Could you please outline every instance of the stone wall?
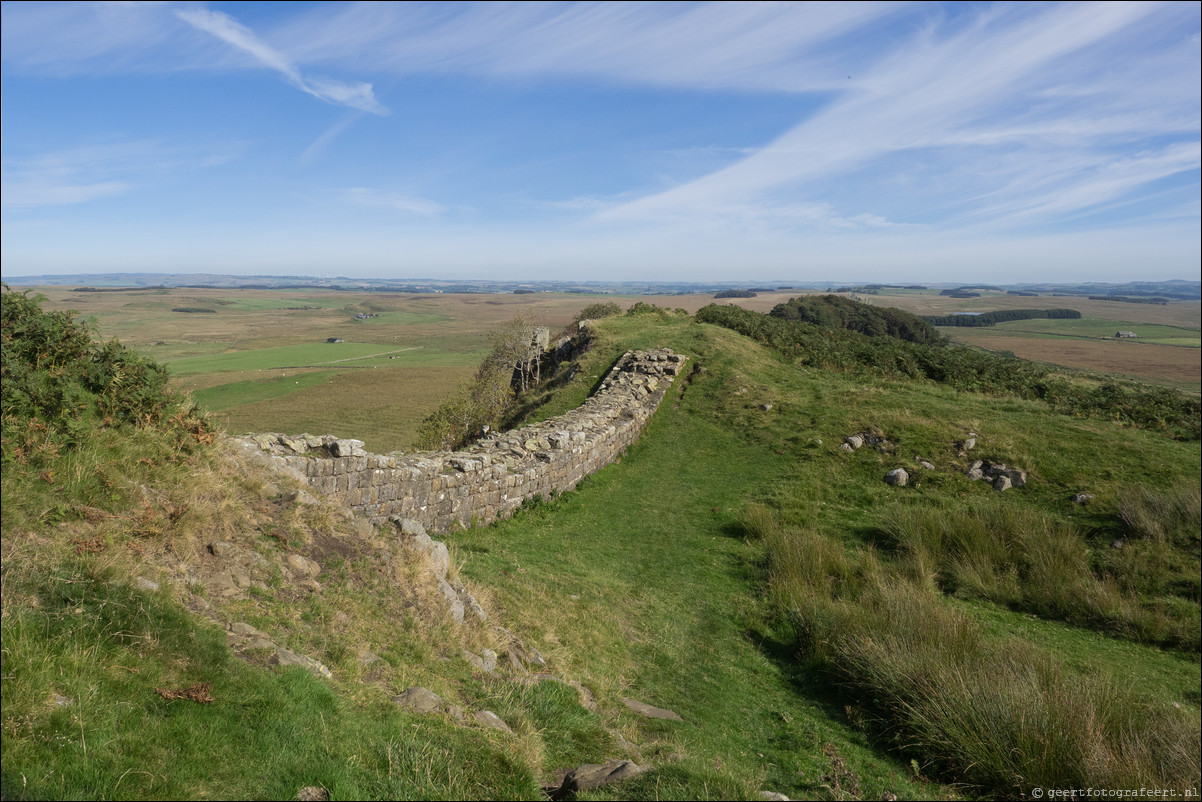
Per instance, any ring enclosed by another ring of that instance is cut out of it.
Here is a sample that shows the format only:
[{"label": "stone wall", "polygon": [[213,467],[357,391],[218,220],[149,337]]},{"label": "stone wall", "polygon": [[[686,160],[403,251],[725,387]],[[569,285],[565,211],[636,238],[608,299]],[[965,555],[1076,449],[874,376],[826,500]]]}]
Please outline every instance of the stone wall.
[{"label": "stone wall", "polygon": [[238,439],[245,447],[268,458],[277,467],[304,479],[313,489],[379,524],[391,516],[416,520],[435,533],[490,522],[508,516],[527,499],[573,489],[580,480],[616,459],[636,438],[683,367],[684,358],[668,349],[626,352],[610,371],[595,394],[578,408],[558,418],[508,432],[492,434],[465,451],[370,454],[363,449],[363,441],[326,436],[265,434]]}]

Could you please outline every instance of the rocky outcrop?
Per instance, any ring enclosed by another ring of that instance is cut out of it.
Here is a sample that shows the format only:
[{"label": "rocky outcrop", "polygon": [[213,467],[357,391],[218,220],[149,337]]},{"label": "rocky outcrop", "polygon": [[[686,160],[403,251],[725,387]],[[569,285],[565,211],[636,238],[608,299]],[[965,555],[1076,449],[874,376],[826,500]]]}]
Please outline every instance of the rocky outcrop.
[{"label": "rocky outcrop", "polygon": [[875,429],[870,429],[865,431],[847,436],[839,448],[845,451],[855,451],[865,446],[871,446],[883,454],[893,450],[894,446],[882,433]]},{"label": "rocky outcrop", "polygon": [[419,521],[392,516],[390,520],[400,534],[403,547],[419,559],[425,560],[439,593],[456,623],[463,623],[465,615],[469,613],[482,622],[488,618],[485,610],[461,582],[448,576],[450,565],[448,549],[443,542],[432,539]]},{"label": "rocky outcrop", "polygon": [[570,490],[585,476],[614,461],[635,440],[683,366],[684,357],[666,349],[627,352],[605,377],[597,393],[575,410],[557,418],[509,432],[489,436],[465,451],[378,455],[365,452],[363,441],[326,436],[265,434],[238,439],[249,452],[264,456],[278,469],[303,479],[312,489],[379,524],[393,516],[418,522],[435,533],[492,522],[509,515],[527,500]]},{"label": "rocky outcrop", "polygon": [[315,675],[328,679],[332,678],[331,671],[322,663],[312,658],[280,646],[274,642],[264,633],[244,622],[235,622],[229,626],[228,631],[231,644],[237,651],[264,650],[269,653],[269,664],[287,667],[292,666],[303,668]]}]

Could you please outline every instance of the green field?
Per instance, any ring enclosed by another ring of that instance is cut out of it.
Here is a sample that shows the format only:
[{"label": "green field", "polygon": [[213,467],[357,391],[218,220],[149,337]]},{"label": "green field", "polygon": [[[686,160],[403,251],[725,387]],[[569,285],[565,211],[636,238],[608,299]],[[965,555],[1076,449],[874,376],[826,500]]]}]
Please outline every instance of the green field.
[{"label": "green field", "polygon": [[313,308],[340,309],[345,306],[344,301],[336,296],[315,292],[297,297],[251,297],[243,296],[207,298],[202,300],[215,305],[223,312],[278,310],[295,311],[309,311]]},{"label": "green field", "polygon": [[[1138,336],[1135,342],[1198,348],[1202,346],[1202,334],[1198,330],[1184,327],[1082,317],[1078,319],[1040,319],[1004,322],[993,326],[999,333],[1054,337],[1113,338],[1117,330],[1134,331]],[[941,329],[946,332],[954,333],[955,327]]]},{"label": "green field", "polygon": [[480,355],[439,352],[417,346],[400,346],[396,344],[343,342],[339,343],[318,343],[240,351],[210,356],[179,359],[166,363],[174,375],[185,376],[192,374],[317,367],[335,364],[356,367],[367,365],[379,366],[424,365],[470,365],[478,361]]},{"label": "green field", "polygon": [[246,380],[218,385],[195,391],[191,395],[200,408],[210,411],[220,411],[232,407],[256,403],[280,397],[325,383],[336,375],[336,371],[315,371],[300,374],[295,377],[276,377],[264,379]]},{"label": "green field", "polygon": [[[364,437],[382,451],[411,446],[420,421],[470,373],[488,349],[488,331],[522,313],[557,331],[593,298],[578,295],[542,293],[528,295],[435,293],[420,294],[332,291],[181,288],[148,292],[75,293],[62,288],[45,288],[49,308],[77,310],[101,339],[115,338],[170,368],[175,388],[193,393],[201,407],[216,414],[219,421],[240,431],[306,431]],[[172,314],[174,307],[216,308],[217,314]],[[356,376],[326,374],[321,381],[310,374],[327,369]],[[328,337],[340,337],[347,342],[327,344]],[[378,316],[356,321],[359,312]]]}]

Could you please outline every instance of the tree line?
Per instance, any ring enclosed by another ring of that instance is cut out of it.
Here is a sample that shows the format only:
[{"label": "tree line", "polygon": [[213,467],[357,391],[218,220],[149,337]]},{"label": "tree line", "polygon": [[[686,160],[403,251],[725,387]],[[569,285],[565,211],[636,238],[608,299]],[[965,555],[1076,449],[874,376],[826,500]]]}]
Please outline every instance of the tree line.
[{"label": "tree line", "polygon": [[968,314],[933,316],[923,316],[923,320],[934,326],[977,327],[988,327],[1003,322],[1032,319],[1079,319],[1083,316],[1079,311],[1066,308],[1055,308],[1053,309],[1029,309],[999,310],[975,314]]}]

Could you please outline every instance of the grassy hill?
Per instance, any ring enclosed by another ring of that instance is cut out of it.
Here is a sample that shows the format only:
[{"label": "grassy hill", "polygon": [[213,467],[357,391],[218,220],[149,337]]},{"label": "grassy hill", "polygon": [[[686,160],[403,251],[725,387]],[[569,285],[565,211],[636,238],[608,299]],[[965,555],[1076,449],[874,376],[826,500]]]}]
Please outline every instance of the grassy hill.
[{"label": "grassy hill", "polygon": [[[116,423],[36,464],[16,458],[6,429],[3,496],[3,798],[291,798],[304,786],[324,788],[331,798],[538,798],[572,766],[626,757],[652,770],[580,798],[754,798],[762,791],[822,799],[1014,797],[1038,787],[1199,788],[1199,453],[1197,442],[1101,417],[1057,415],[1045,400],[956,390],[936,382],[815,365],[720,326],[646,307],[602,322],[576,376],[526,400],[530,418],[548,418],[579,404],[616,357],[629,348],[666,346],[690,355],[695,372],[679,380],[644,433],[618,464],[496,526],[446,535],[456,569],[489,612],[489,626],[457,627],[437,612],[421,576],[391,560],[396,538],[309,503],[288,481],[240,460],[225,446],[169,424]],[[496,647],[496,622],[542,653],[553,678],[473,670],[460,651]],[[418,684],[469,710],[495,710],[513,733],[403,711],[391,698]],[[222,630],[239,621],[330,667],[330,680],[284,665]],[[222,553],[245,553],[250,584],[231,597],[201,590],[220,541]],[[963,475],[976,459],[1023,468],[1028,483],[1002,493]],[[621,703],[628,697],[675,711],[682,721],[644,719]],[[320,566],[311,586],[283,570],[288,554]],[[209,682],[209,704],[160,695]],[[888,486],[883,476],[897,466],[910,472],[906,487]],[[878,447],[840,448],[852,434],[870,435]]]}]

